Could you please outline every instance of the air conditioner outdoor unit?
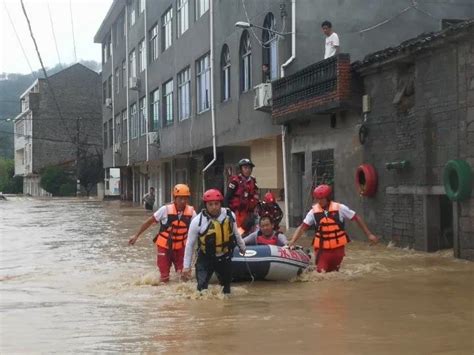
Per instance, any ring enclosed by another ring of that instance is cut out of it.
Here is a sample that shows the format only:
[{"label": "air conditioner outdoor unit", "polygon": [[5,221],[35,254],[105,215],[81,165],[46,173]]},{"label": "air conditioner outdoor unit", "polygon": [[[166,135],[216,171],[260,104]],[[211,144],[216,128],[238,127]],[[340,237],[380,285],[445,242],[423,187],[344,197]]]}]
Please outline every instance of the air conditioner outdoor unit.
[{"label": "air conditioner outdoor unit", "polygon": [[105,102],[105,106],[108,108],[112,108],[112,99],[110,98],[106,98]]},{"label": "air conditioner outdoor unit", "polygon": [[271,110],[272,100],[272,92],[271,83],[263,83],[254,87],[255,90],[254,107],[255,110],[265,111],[267,112]]},{"label": "air conditioner outdoor unit", "polygon": [[131,77],[129,81],[129,89],[134,90],[139,90],[140,85],[140,81],[139,78],[135,77]]},{"label": "air conditioner outdoor unit", "polygon": [[160,147],[160,137],[159,132],[149,132],[148,135],[148,143],[155,146]]},{"label": "air conditioner outdoor unit", "polygon": [[121,149],[121,144],[119,143],[114,143],[114,153],[120,153]]}]

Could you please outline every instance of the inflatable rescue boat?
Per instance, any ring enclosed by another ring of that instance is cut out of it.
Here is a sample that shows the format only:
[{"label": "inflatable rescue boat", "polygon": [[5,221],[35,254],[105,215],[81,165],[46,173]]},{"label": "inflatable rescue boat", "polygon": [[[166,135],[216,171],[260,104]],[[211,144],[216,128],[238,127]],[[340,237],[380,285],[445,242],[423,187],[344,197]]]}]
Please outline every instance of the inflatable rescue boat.
[{"label": "inflatable rescue boat", "polygon": [[253,275],[254,280],[276,280],[274,281],[288,280],[297,276],[303,272],[310,264],[311,260],[310,256],[301,249],[291,250],[287,248],[273,245],[248,245],[246,251],[245,256],[241,255],[237,247],[234,250],[232,261],[232,272],[234,281],[240,281],[251,280]]}]

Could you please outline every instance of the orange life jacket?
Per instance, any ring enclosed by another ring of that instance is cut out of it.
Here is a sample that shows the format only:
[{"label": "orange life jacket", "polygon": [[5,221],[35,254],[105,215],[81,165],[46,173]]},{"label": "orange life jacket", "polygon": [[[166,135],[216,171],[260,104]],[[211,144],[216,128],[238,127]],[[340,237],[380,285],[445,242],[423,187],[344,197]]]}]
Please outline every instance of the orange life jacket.
[{"label": "orange life jacket", "polygon": [[193,216],[194,208],[191,206],[187,205],[181,215],[179,215],[174,203],[167,205],[167,220],[166,224],[162,224],[161,226],[155,242],[158,247],[175,250],[183,248],[186,242],[189,226]]},{"label": "orange life jacket", "polygon": [[324,210],[319,204],[314,205],[312,210],[316,224],[316,232],[313,243],[313,247],[316,249],[322,248],[323,249],[334,249],[346,245],[350,240],[344,229],[344,224],[340,219],[339,212],[340,204],[332,201],[331,201],[328,209]]}]

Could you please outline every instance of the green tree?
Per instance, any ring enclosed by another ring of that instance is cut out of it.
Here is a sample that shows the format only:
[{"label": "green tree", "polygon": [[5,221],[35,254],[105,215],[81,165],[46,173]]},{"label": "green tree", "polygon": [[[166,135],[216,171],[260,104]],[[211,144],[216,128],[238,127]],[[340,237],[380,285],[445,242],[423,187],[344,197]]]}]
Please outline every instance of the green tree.
[{"label": "green tree", "polygon": [[70,190],[71,190],[70,185],[74,186],[74,180],[69,173],[62,168],[57,166],[51,166],[44,169],[41,174],[41,182],[40,184],[43,189],[50,193],[54,196],[58,196],[71,195]]},{"label": "green tree", "polygon": [[20,176],[14,176],[14,160],[8,159],[0,158],[0,192],[7,193],[22,193],[23,187],[23,178]]},{"label": "green tree", "polygon": [[103,181],[104,173],[101,155],[97,155],[89,158],[79,160],[78,173],[78,178],[80,181],[80,185],[83,187],[87,194],[89,196],[93,188],[101,181]]}]

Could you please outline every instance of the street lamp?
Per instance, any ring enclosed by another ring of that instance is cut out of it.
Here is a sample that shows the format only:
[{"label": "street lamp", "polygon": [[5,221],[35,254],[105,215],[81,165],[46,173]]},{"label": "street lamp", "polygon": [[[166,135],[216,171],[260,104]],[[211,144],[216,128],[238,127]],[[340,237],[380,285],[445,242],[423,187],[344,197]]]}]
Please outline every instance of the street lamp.
[{"label": "street lamp", "polygon": [[290,34],[292,34],[292,32],[281,32],[273,30],[274,29],[264,27],[247,22],[241,21],[239,21],[235,23],[235,27],[241,28],[243,29],[247,29],[251,27],[259,28],[259,29],[274,33],[278,35],[283,36]]}]

